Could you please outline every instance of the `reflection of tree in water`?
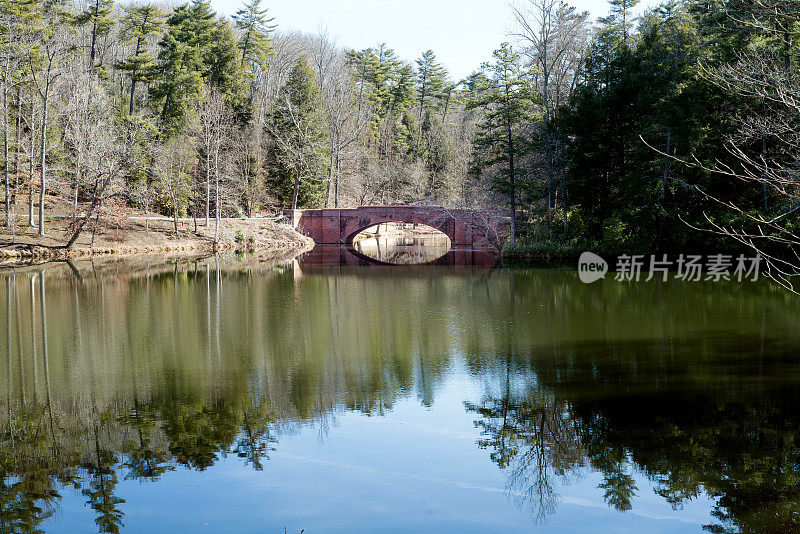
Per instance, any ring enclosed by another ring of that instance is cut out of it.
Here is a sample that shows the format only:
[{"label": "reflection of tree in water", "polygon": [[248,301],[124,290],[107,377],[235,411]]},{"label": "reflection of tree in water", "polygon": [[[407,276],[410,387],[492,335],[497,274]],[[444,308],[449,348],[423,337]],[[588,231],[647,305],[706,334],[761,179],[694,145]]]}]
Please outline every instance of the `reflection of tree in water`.
[{"label": "reflection of tree in water", "polygon": [[796,532],[800,527],[797,511],[800,505],[800,450],[798,446],[800,419],[797,415],[800,397],[796,390],[734,391],[675,391],[645,398],[636,395],[581,404],[576,407],[576,415],[582,419],[583,432],[587,440],[603,444],[603,450],[621,450],[629,454],[631,464],[642,470],[655,485],[655,491],[676,509],[704,492],[717,500],[712,513],[720,523],[705,528],[712,532]]},{"label": "reflection of tree in water", "polygon": [[[665,365],[661,344],[638,343],[615,346],[612,351],[599,351],[596,345],[580,347],[561,356],[539,358],[516,365],[531,365],[521,385],[484,398],[479,405],[467,404],[467,409],[481,416],[475,423],[483,432],[479,447],[491,449],[491,459],[508,471],[508,484],[512,494],[521,496],[540,518],[552,511],[556,500],[551,482],[584,463],[604,475],[600,488],[609,506],[621,511],[634,508],[637,489],[631,473],[640,471],[654,484],[654,491],[676,509],[705,493],[717,501],[712,514],[719,522],[704,529],[716,533],[783,533],[800,531],[800,389],[770,385],[774,377],[786,377],[793,367],[797,349],[793,346],[759,348],[762,341],[741,339],[734,345],[692,343],[668,351],[669,366]],[[720,381],[719,369],[725,369],[725,379]]]},{"label": "reflection of tree in water", "polygon": [[[57,406],[51,412],[45,407],[15,407],[0,428],[0,533],[40,532],[39,525],[54,514],[61,496],[57,488],[68,485],[80,490],[87,499],[86,503],[94,512],[98,532],[118,533],[123,525],[125,500],[116,493],[120,478],[154,482],[177,465],[200,470],[209,468],[223,455],[233,452],[256,470],[262,470],[268,454],[275,444],[275,420],[266,403],[255,402],[240,409],[245,403],[239,399],[223,398],[207,405],[196,401],[153,400],[149,403],[134,402],[134,407],[118,416],[108,412],[74,413],[74,407]],[[54,434],[47,430],[50,412],[53,418]]]},{"label": "reflection of tree in water", "polygon": [[252,405],[245,408],[242,413],[242,422],[240,435],[234,450],[238,457],[242,458],[257,471],[263,470],[263,461],[269,459],[269,452],[274,451],[274,445],[278,441],[273,428],[275,424],[274,415],[266,404],[262,403],[261,405]]},{"label": "reflection of tree in water", "polygon": [[572,470],[582,465],[583,459],[576,435],[563,406],[541,395],[535,394],[519,398],[485,399],[478,405],[467,403],[467,409],[483,417],[475,423],[484,437],[478,442],[480,447],[492,450],[490,456],[500,469],[507,470],[508,490],[521,506],[529,508],[537,519],[543,519],[555,509],[558,497],[553,490],[554,479],[568,480]]},{"label": "reflection of tree in water", "polygon": [[127,439],[123,442],[121,467],[128,471],[124,478],[142,481],[157,481],[163,473],[175,469],[168,462],[170,458],[167,445],[152,444],[152,435],[156,428],[157,422],[156,415],[150,406],[143,406],[139,404],[138,399],[134,399],[134,407],[130,413],[123,415],[120,419],[121,423],[135,430],[135,438]]},{"label": "reflection of tree in water", "polygon": [[55,444],[47,430],[48,423],[45,408],[29,408],[16,409],[12,418],[0,422],[0,533],[41,532],[39,525],[55,513],[60,496],[58,488],[73,484],[77,479],[77,468],[79,464],[80,454],[76,447],[69,449]]},{"label": "reflection of tree in water", "polygon": [[[322,429],[340,409],[381,415],[402,398],[417,397],[424,406],[433,404],[456,354],[465,354],[468,369],[498,389],[466,407],[477,414],[483,445],[507,474],[510,492],[541,517],[555,506],[554,489],[588,466],[603,473],[602,491],[611,506],[624,510],[636,505],[633,472],[648,475],[662,496],[675,506],[706,492],[717,498],[717,531],[786,532],[798,529],[793,514],[798,505],[797,392],[770,387],[770,377],[791,383],[790,347],[766,346],[760,366],[756,364],[758,348],[739,338],[733,346],[706,340],[684,340],[685,347],[675,346],[668,336],[645,342],[561,343],[562,339],[604,339],[606,328],[574,319],[584,313],[594,319],[599,307],[636,323],[636,332],[662,332],[662,324],[653,324],[651,286],[609,286],[613,298],[602,298],[578,282],[570,286],[560,273],[492,272],[478,278],[447,271],[445,277],[294,276],[284,273],[250,275],[247,271],[210,275],[210,269],[173,265],[168,271],[135,278],[47,279],[47,300],[40,275],[6,280],[6,326],[0,330],[7,369],[0,376],[5,405],[0,407],[0,526],[7,531],[34,531],[57,508],[60,488],[70,484],[85,491],[104,529],[122,522],[126,505],[115,497],[117,480],[155,481],[176,468],[207,469],[229,453],[255,469],[266,469],[278,436],[312,423]],[[704,296],[672,292],[681,304],[664,306],[675,331],[689,330],[687,308],[702,308]],[[549,304],[537,315],[510,305],[507,273],[517,280],[517,294]],[[561,328],[557,351],[537,350],[537,356],[518,356]],[[734,299],[738,329],[755,301],[724,293],[716,299]],[[502,346],[508,347],[509,358],[469,356],[493,354]],[[506,327],[512,320],[520,326],[510,335]],[[49,328],[41,329],[46,308]]]},{"label": "reflection of tree in water", "polygon": [[87,502],[98,516],[94,519],[100,533],[118,533],[123,525],[123,512],[117,507],[126,501],[114,493],[118,480],[116,469],[117,460],[116,456],[112,451],[100,447],[97,425],[94,429],[94,456],[92,461],[83,465],[89,476],[87,487],[81,493],[88,498]]},{"label": "reflection of tree in water", "polygon": [[[238,336],[241,318],[239,306],[251,300],[246,285],[233,285],[240,293],[224,296],[222,275],[197,268],[190,274],[175,267],[134,281],[84,278],[48,279],[49,291],[45,291],[43,270],[21,280],[5,277],[5,342],[1,343],[8,359],[0,450],[0,532],[33,532],[57,510],[60,488],[69,484],[80,491],[95,514],[98,531],[117,532],[124,522],[125,501],[117,490],[120,479],[154,482],[178,467],[206,470],[231,453],[256,470],[263,470],[279,435],[312,423],[324,429],[337,408],[355,409],[368,414],[382,413],[415,383],[410,347],[382,346],[379,339],[369,340],[369,349],[335,362],[303,357],[262,359],[262,369],[255,370],[249,336]],[[275,314],[256,313],[264,322],[251,321],[245,328],[267,329],[277,351],[284,353],[317,351],[331,341],[286,328],[283,320],[272,324]],[[295,288],[280,275],[254,279],[268,295],[291,293]],[[332,301],[325,294],[309,293],[299,311],[313,318]],[[428,369],[435,361],[423,363],[431,389],[444,371]],[[207,278],[186,293],[188,275]],[[139,321],[139,317],[158,316],[160,322]],[[170,305],[159,315],[165,301]],[[34,321],[19,320],[30,315]]]},{"label": "reflection of tree in water", "polygon": [[475,426],[480,429],[482,438],[477,442],[482,449],[491,449],[490,458],[500,469],[507,470],[507,488],[519,505],[529,508],[537,519],[542,520],[555,509],[558,497],[555,493],[553,484],[556,478],[566,483],[577,467],[582,466],[584,456],[574,422],[571,420],[567,404],[550,394],[533,387],[516,392],[512,386],[511,360],[506,359],[505,378],[502,394],[496,397],[485,396],[479,404],[465,403],[467,410],[477,414],[482,418],[475,421]]}]

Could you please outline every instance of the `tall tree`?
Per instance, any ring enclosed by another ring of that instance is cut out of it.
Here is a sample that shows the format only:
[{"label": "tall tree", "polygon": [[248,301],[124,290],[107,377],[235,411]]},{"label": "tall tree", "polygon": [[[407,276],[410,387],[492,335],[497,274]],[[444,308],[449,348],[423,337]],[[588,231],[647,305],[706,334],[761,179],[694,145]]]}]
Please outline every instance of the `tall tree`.
[{"label": "tall tree", "polygon": [[419,157],[420,146],[422,139],[422,124],[425,112],[440,96],[445,83],[447,74],[445,69],[437,61],[433,50],[426,50],[416,62],[417,66],[417,78],[416,82],[417,90],[418,112],[418,134],[415,149],[415,155]]},{"label": "tall tree", "polygon": [[284,203],[290,198],[289,204],[293,210],[300,206],[320,206],[325,189],[328,141],[328,134],[322,109],[320,90],[317,84],[315,74],[306,56],[301,56],[297,61],[283,90],[268,127],[274,139],[275,143],[272,153],[271,181],[274,185],[278,198]]},{"label": "tall tree", "polygon": [[96,67],[95,63],[97,44],[98,38],[107,35],[112,27],[114,22],[112,15],[113,11],[113,0],[93,0],[85,10],[74,17],[73,22],[76,25],[85,26],[90,26],[90,67]]},{"label": "tall tree", "polygon": [[[541,127],[540,144],[546,181],[547,209],[547,223],[549,235],[553,237],[552,215],[554,188],[558,172],[560,155],[564,142],[555,134],[552,122],[558,119],[557,114],[561,106],[569,101],[582,68],[589,36],[588,12],[579,12],[561,0],[528,0],[525,4],[512,7],[518,28],[516,34],[524,44],[524,51],[538,78],[540,94],[544,107],[544,121]],[[567,222],[566,184],[562,173],[563,222],[565,234]]]},{"label": "tall tree", "polygon": [[209,84],[217,90],[225,99],[234,108],[242,102],[244,90],[241,65],[236,49],[237,42],[231,26],[223,21],[218,21],[213,28],[211,36],[212,40],[207,46],[207,52],[204,59],[207,68],[205,78]]},{"label": "tall tree", "polygon": [[132,55],[117,63],[116,67],[128,75],[131,80],[131,84],[129,100],[129,113],[132,114],[134,110],[136,84],[140,81],[144,83],[154,81],[154,76],[157,64],[155,59],[147,48],[147,42],[150,37],[159,33],[164,25],[164,14],[157,6],[150,4],[125,6],[126,13],[121,22],[122,26],[122,33],[126,41],[133,43],[134,47]]},{"label": "tall tree", "polygon": [[616,23],[616,26],[621,33],[623,42],[627,44],[633,23],[633,17],[632,10],[639,4],[640,0],[609,0],[611,11],[611,16]]},{"label": "tall tree", "polygon": [[158,75],[156,83],[150,87],[150,96],[161,109],[159,116],[160,127],[168,136],[182,130],[186,124],[192,103],[202,94],[203,80],[200,68],[201,63],[196,50],[187,44],[178,40],[175,34],[171,31],[165,35],[160,44],[161,49],[158,59]]},{"label": "tall tree", "polygon": [[517,232],[519,182],[524,173],[519,167],[519,157],[527,151],[523,128],[531,119],[536,111],[534,104],[536,99],[527,74],[521,65],[520,56],[512,50],[510,43],[504,43],[493,53],[494,63],[484,65],[486,86],[479,89],[477,97],[469,104],[470,108],[480,108],[484,113],[475,139],[474,170],[480,174],[492,171],[491,187],[506,198],[511,214],[511,247],[515,244]]},{"label": "tall tree", "polygon": [[44,221],[47,165],[47,140],[49,113],[51,99],[56,81],[61,75],[62,60],[67,51],[67,44],[63,38],[60,23],[60,13],[56,11],[56,6],[50,6],[37,29],[38,40],[28,53],[28,61],[33,83],[42,105],[42,110],[39,145],[40,170],[38,225],[38,232],[41,236],[45,235]]},{"label": "tall tree", "polygon": [[271,23],[275,20],[267,15],[268,9],[261,7],[261,0],[249,0],[233,17],[236,27],[242,32],[238,45],[241,52],[241,67],[250,83],[250,90],[249,101],[252,103],[254,97],[256,80],[259,71],[264,71],[268,68],[267,59],[271,51],[270,36],[277,26]]}]

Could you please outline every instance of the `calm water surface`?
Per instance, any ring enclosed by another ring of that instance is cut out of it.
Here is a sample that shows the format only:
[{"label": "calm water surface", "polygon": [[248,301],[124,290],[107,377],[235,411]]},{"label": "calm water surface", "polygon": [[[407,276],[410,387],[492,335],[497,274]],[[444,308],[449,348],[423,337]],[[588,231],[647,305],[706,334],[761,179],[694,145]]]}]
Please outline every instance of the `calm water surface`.
[{"label": "calm water surface", "polygon": [[722,532],[790,532],[798,530],[800,507],[800,310],[796,298],[766,284],[620,283],[609,280],[584,286],[572,270],[515,270],[449,266],[352,266],[343,256],[312,254],[285,265],[209,259],[165,264],[155,262],[50,264],[0,272],[0,348],[5,359],[0,375],[0,532],[204,532],[313,533]]},{"label": "calm water surface", "polygon": [[379,236],[361,240],[354,243],[353,248],[359,253],[379,262],[396,265],[421,264],[434,262],[447,254],[451,249],[451,244],[449,238],[440,232],[432,235],[420,237],[412,236],[405,237],[401,236]]}]

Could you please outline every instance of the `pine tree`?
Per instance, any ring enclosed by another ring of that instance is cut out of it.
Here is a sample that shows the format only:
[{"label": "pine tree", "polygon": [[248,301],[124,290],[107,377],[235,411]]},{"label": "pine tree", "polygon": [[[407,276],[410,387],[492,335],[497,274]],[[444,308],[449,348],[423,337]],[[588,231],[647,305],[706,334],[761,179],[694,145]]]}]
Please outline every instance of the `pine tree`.
[{"label": "pine tree", "polygon": [[526,151],[527,142],[521,127],[533,118],[535,94],[527,77],[521,66],[520,58],[508,43],[503,43],[500,48],[493,53],[494,63],[483,67],[487,71],[486,86],[478,90],[478,97],[469,104],[470,108],[483,110],[484,115],[475,139],[475,160],[473,164],[473,171],[479,174],[494,169],[491,185],[492,189],[506,197],[512,216],[511,245],[514,245],[517,229],[517,210],[520,179],[525,173],[519,168],[519,159]]},{"label": "pine tree", "polygon": [[435,55],[432,50],[428,50],[416,61],[417,67],[417,83],[418,117],[419,128],[415,152],[416,156],[419,157],[420,146],[422,138],[422,132],[421,127],[425,112],[440,95],[445,83],[447,72],[437,61]]},{"label": "pine tree", "polygon": [[206,80],[224,96],[226,101],[234,107],[242,100],[243,85],[241,65],[237,52],[237,42],[230,25],[224,22],[218,22],[212,32],[212,39],[207,49],[206,60]]},{"label": "pine tree", "polygon": [[633,16],[631,12],[634,7],[641,1],[639,0],[609,0],[611,16],[622,33],[622,39],[623,43],[627,43],[631,28],[633,24]]},{"label": "pine tree", "polygon": [[211,61],[209,48],[212,43],[216,26],[216,15],[210,6],[210,2],[203,0],[192,0],[191,4],[186,4],[177,8],[167,20],[171,33],[175,40],[186,45],[192,50],[195,63],[193,68],[199,72],[204,80],[208,77],[208,65]]},{"label": "pine tree", "polygon": [[453,158],[453,153],[450,138],[441,120],[432,110],[428,110],[422,125],[425,149],[425,167],[429,174],[428,195],[434,202],[438,201],[445,186],[444,179]]},{"label": "pine tree", "polygon": [[391,109],[398,115],[412,107],[414,100],[414,72],[411,65],[405,64],[397,69],[393,77],[394,79],[391,90]]},{"label": "pine tree", "polygon": [[167,137],[182,130],[192,104],[201,93],[203,86],[203,80],[199,68],[201,63],[197,55],[197,50],[178,40],[173,32],[168,32],[164,37],[160,45],[162,49],[159,55],[159,63],[157,71],[157,82],[150,90],[150,95],[161,108],[159,116],[160,127]]},{"label": "pine tree", "polygon": [[376,97],[378,103],[380,116],[384,118],[391,109],[393,101],[392,96],[393,88],[401,63],[398,59],[395,52],[382,42],[375,51],[375,63],[371,81],[375,89]]},{"label": "pine tree", "polygon": [[209,2],[204,0],[192,0],[191,4],[185,4],[177,8],[167,20],[169,30],[159,44],[161,51],[158,58],[157,77],[158,83],[151,88],[151,96],[161,105],[160,120],[162,130],[169,135],[182,130],[192,106],[202,93],[203,83],[213,74],[218,82],[224,80],[221,70],[213,68],[218,66],[214,54],[220,52],[213,44],[214,38],[221,35],[215,32],[218,26]]},{"label": "pine tree", "polygon": [[153,80],[157,63],[155,59],[146,47],[148,38],[158,33],[164,25],[164,14],[159,8],[151,4],[126,6],[126,15],[122,18],[123,36],[129,42],[134,43],[133,54],[117,64],[116,68],[124,72],[131,80],[129,111],[130,115],[134,112],[135,91],[137,82],[149,82]]},{"label": "pine tree", "polygon": [[87,9],[74,17],[73,22],[77,26],[91,25],[90,66],[95,67],[95,62],[97,41],[99,37],[107,35],[112,27],[114,22],[112,15],[113,9],[113,0],[94,0]]},{"label": "pine tree", "polygon": [[322,110],[321,94],[314,71],[306,57],[300,56],[282,92],[268,127],[274,139],[274,144],[271,156],[272,163],[270,180],[277,198],[286,204],[289,199],[291,208],[321,205],[324,196],[328,159],[328,138],[325,119]]},{"label": "pine tree", "polygon": [[120,527],[124,526],[123,520],[124,514],[118,507],[126,501],[115,494],[116,487],[119,482],[115,467],[116,463],[116,457],[114,453],[100,447],[98,434],[98,430],[95,426],[94,433],[94,461],[87,463],[84,467],[91,478],[86,488],[82,491],[83,495],[89,498],[87,502],[96,513],[95,522],[100,533],[120,533]]},{"label": "pine tree", "polygon": [[251,83],[251,93],[250,98],[252,102],[256,74],[259,70],[264,72],[267,68],[266,60],[271,51],[270,36],[276,27],[273,23],[274,19],[267,16],[268,8],[261,9],[261,0],[251,0],[233,16],[236,27],[243,31],[237,47],[241,50],[241,66]]}]

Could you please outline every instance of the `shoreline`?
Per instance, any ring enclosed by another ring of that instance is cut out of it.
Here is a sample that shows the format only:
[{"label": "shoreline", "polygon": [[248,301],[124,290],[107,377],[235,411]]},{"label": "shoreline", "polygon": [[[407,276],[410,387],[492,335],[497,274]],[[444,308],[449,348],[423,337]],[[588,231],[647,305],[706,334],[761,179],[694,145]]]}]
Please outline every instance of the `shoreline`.
[{"label": "shoreline", "polygon": [[9,233],[0,231],[0,266],[4,266],[94,257],[130,257],[150,255],[178,256],[241,252],[262,255],[293,257],[312,249],[315,244],[313,240],[284,225],[255,218],[224,220],[220,230],[219,239],[215,240],[209,228],[199,228],[194,232],[187,229],[177,235],[168,228],[152,223],[148,230],[143,224],[128,224],[114,228],[106,226],[99,231],[94,245],[90,240],[90,232],[69,249],[62,244],[66,241],[66,232],[58,228],[49,228],[46,237],[39,236],[30,228],[25,228],[25,232],[16,235],[13,243]]},{"label": "shoreline", "polygon": [[165,254],[182,254],[186,253],[209,254],[224,252],[295,252],[301,253],[313,248],[315,244],[312,240],[298,233],[296,240],[277,242],[267,244],[242,246],[237,243],[209,241],[205,239],[188,240],[170,243],[147,245],[134,245],[79,247],[50,246],[20,243],[0,244],[0,264],[17,261],[34,260],[58,260],[100,256],[117,256],[122,257],[142,255]]}]

